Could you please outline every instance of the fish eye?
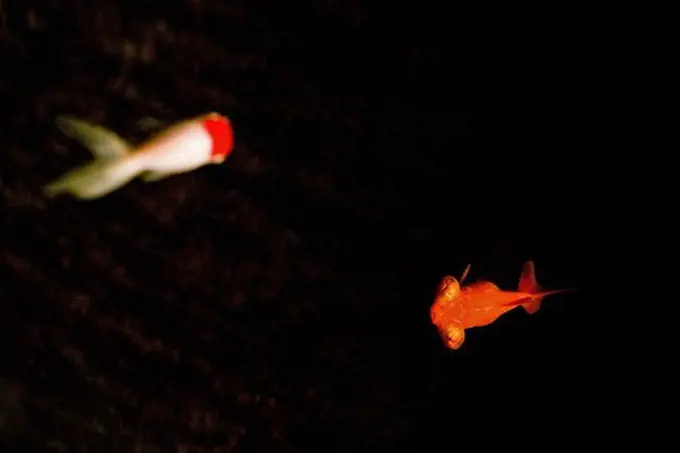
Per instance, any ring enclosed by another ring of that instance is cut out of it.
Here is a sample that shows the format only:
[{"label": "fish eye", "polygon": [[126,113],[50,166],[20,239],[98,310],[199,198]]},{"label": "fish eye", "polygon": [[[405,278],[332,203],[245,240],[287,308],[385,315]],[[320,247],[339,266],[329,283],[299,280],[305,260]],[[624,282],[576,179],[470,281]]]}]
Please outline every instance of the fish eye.
[{"label": "fish eye", "polygon": [[439,288],[439,293],[449,298],[455,297],[460,291],[460,286],[457,280],[454,277],[448,276],[441,281]]},{"label": "fish eye", "polygon": [[452,349],[458,349],[463,343],[465,339],[465,333],[463,328],[456,326],[448,326],[445,331],[445,338],[448,346]]}]

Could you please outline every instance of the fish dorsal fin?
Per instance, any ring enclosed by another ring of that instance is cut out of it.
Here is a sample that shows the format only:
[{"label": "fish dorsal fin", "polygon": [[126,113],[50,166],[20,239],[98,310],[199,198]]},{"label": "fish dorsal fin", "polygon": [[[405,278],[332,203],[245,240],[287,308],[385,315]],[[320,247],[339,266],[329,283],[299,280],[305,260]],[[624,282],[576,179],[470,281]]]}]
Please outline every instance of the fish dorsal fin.
[{"label": "fish dorsal fin", "polygon": [[160,120],[156,118],[147,116],[141,119],[137,122],[138,126],[144,131],[147,132],[156,133],[167,126],[166,122]]},{"label": "fish dorsal fin", "polygon": [[124,156],[129,153],[132,147],[128,142],[115,133],[107,129],[67,115],[58,116],[55,122],[58,128],[67,136],[79,142],[90,151],[95,159],[105,160],[116,159]]}]

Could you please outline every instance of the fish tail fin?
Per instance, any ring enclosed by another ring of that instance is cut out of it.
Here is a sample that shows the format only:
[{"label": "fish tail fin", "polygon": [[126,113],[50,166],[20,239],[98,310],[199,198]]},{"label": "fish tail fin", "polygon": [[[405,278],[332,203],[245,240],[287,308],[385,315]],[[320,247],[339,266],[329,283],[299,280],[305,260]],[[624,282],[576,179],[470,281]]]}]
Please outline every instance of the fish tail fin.
[{"label": "fish tail fin", "polygon": [[69,115],[61,115],[56,118],[55,123],[57,127],[62,133],[78,142],[91,152],[95,159],[101,159],[105,160],[121,158],[129,154],[132,149],[132,145],[114,132],[102,126],[96,125]]},{"label": "fish tail fin", "polygon": [[518,289],[519,292],[529,293],[534,295],[529,302],[523,303],[522,306],[527,312],[531,314],[535,313],[539,310],[544,298],[551,295],[574,290],[571,288],[546,291],[538,284],[535,273],[535,266],[533,261],[530,260],[525,263],[519,280]]},{"label": "fish tail fin", "polygon": [[118,189],[132,180],[145,170],[142,160],[133,154],[116,159],[97,159],[73,169],[43,187],[43,193],[47,196],[52,197],[68,193],[79,199],[88,200],[100,198]]}]

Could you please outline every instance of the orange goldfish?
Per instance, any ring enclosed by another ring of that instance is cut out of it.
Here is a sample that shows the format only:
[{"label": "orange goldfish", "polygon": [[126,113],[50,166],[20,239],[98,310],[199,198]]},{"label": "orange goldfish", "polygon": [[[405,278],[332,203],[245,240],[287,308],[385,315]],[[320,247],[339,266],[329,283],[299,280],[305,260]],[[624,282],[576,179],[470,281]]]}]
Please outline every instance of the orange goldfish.
[{"label": "orange goldfish", "polygon": [[94,159],[68,172],[43,188],[45,194],[52,197],[67,192],[80,199],[93,199],[102,197],[118,189],[138,176],[145,182],[157,181],[171,175],[189,171],[207,164],[218,164],[224,161],[232,152],[234,140],[232,127],[228,119],[218,113],[211,113],[180,122],[170,127],[138,146],[132,146],[115,133],[105,128],[68,116],[60,116],[55,123],[63,133],[80,142],[93,154]]},{"label": "orange goldfish", "polygon": [[547,296],[567,291],[573,289],[561,289],[549,291],[543,291],[536,281],[534,262],[530,260],[525,263],[519,280],[518,291],[502,291],[493,283],[486,281],[480,281],[460,287],[470,269],[469,264],[462,275],[460,284],[453,276],[445,276],[440,283],[436,297],[430,311],[431,319],[448,348],[455,350],[461,347],[465,339],[465,329],[484,326],[492,323],[503,314],[518,306],[522,306],[528,313],[532,314],[539,310],[543,299]]}]

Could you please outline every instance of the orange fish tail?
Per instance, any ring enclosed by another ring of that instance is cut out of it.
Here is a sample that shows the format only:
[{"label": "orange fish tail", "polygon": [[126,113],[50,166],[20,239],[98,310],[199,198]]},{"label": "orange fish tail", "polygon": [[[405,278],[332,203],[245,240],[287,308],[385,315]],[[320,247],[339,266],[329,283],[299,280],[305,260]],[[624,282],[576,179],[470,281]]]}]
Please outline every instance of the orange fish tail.
[{"label": "orange fish tail", "polygon": [[535,294],[531,301],[521,305],[530,314],[536,313],[540,307],[542,302],[545,297],[552,295],[569,291],[572,291],[572,289],[557,289],[559,290],[548,291],[536,293]]},{"label": "orange fish tail", "polygon": [[538,283],[536,279],[534,262],[530,260],[525,263],[519,280],[518,291],[526,293],[535,294],[531,301],[526,303],[522,304],[523,308],[530,314],[536,313],[540,308],[542,302],[545,297],[562,292],[571,291],[571,289],[561,289],[549,291],[545,291]]}]

